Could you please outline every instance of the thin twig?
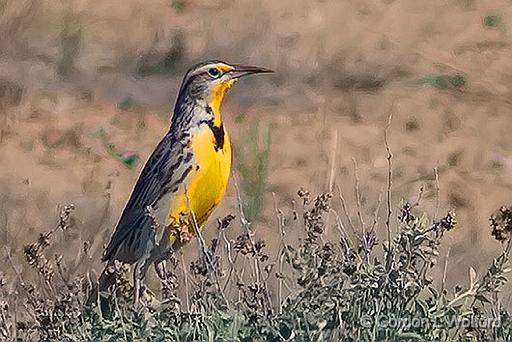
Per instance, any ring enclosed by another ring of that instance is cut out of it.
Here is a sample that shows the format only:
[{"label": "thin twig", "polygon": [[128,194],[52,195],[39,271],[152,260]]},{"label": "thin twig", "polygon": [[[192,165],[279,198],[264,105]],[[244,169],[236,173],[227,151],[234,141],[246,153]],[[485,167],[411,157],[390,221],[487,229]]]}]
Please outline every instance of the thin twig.
[{"label": "thin twig", "polygon": [[55,255],[55,264],[56,264],[59,275],[64,283],[64,284],[68,286],[69,284],[69,278],[68,278],[65,266],[63,265],[64,261],[62,255]]},{"label": "thin twig", "polygon": [[276,216],[280,234],[280,239],[279,250],[277,254],[278,272],[279,273],[278,280],[278,294],[277,292],[278,306],[279,314],[282,314],[282,301],[283,279],[283,264],[286,246],[285,239],[284,220],[282,212],[278,209],[276,200],[275,193],[272,194],[274,201],[274,209]]},{"label": "thin twig", "polygon": [[361,226],[361,233],[362,235],[365,231],[365,224],[362,215],[361,204],[359,186],[359,179],[357,162],[354,157],[353,159],[352,157],[352,161],[354,165],[355,188],[356,201],[357,209],[357,213]]},{"label": "thin twig", "polygon": [[387,153],[388,172],[387,187],[386,193],[387,195],[387,211],[386,224],[388,244],[388,251],[391,252],[391,230],[390,223],[392,212],[391,202],[392,182],[392,158],[393,156],[390,147],[388,139],[388,131],[391,125],[393,116],[393,110],[394,104],[392,104],[390,112],[389,111],[388,121],[384,131],[384,140]]},{"label": "thin twig", "polygon": [[[252,248],[255,253],[257,252],[255,243],[253,238],[253,234],[249,227],[249,222],[246,218],[244,213],[242,201],[240,188],[238,185],[237,176],[233,177],[234,181],[234,186],[236,191],[239,208],[241,223],[245,230]],[[263,291],[265,292],[269,311],[272,312],[272,303],[267,286],[266,282],[262,281],[261,272],[261,267],[259,258],[256,254],[254,258],[254,267],[256,275],[256,283],[264,285]]]},{"label": "thin twig", "polygon": [[378,202],[375,210],[372,224],[370,228],[370,231],[373,232],[376,226],[378,219],[378,213],[379,213],[382,202],[382,188],[380,192],[379,190]]},{"label": "thin twig", "polygon": [[[343,243],[345,243],[347,248],[354,246],[354,244],[350,237],[347,233],[344,227],[341,219],[338,214],[335,210],[331,209],[331,211],[334,215],[337,221],[337,225],[338,231],[340,234],[341,239]],[[359,253],[355,253],[355,256],[360,260],[358,261],[362,262],[362,259]]]},{"label": "thin twig", "polygon": [[226,245],[227,255],[228,260],[230,264],[230,269],[226,278],[223,290],[226,291],[227,287],[230,283],[230,280],[233,273],[234,273],[237,279],[237,284],[240,280],[240,278],[237,272],[235,267],[238,256],[238,254],[237,253],[233,259],[232,252],[231,242],[227,239],[227,238],[224,232],[222,232],[221,236],[224,241]]},{"label": "thin twig", "polygon": [[337,225],[336,226],[341,238],[343,239],[347,239],[351,244],[350,238],[347,232],[346,231],[341,219],[337,212],[334,209],[330,208],[330,212],[335,216],[337,223]]},{"label": "thin twig", "polygon": [[331,149],[331,156],[330,171],[328,181],[328,192],[332,194],[334,182],[335,176],[335,169],[337,152],[338,142],[338,130],[336,127],[334,130]]},{"label": "thin twig", "polygon": [[187,206],[190,213],[192,217],[192,221],[195,232],[198,238],[199,244],[204,257],[206,261],[210,267],[211,272],[212,272],[218,289],[223,299],[229,308],[230,304],[220,284],[219,278],[214,266],[213,262],[210,257],[204,237],[203,237],[194,212],[191,207],[187,189],[185,189],[185,194],[187,202]]},{"label": "thin twig", "polygon": [[338,196],[342,205],[342,209],[344,214],[351,229],[353,233],[357,236],[358,236],[358,233],[355,228],[353,224],[347,208],[345,199],[343,195],[343,193],[340,187],[338,186],[337,185],[338,192]]},{"label": "thin twig", "polygon": [[419,206],[423,198],[424,190],[424,186],[422,183],[421,185],[418,192],[418,196],[415,202],[410,206],[413,208]]},{"label": "thin twig", "polygon": [[435,183],[436,194],[435,201],[435,210],[434,219],[437,219],[439,210],[440,202],[440,183],[439,178],[438,165],[436,165],[435,169],[434,167]]},{"label": "thin twig", "polygon": [[[337,153],[338,143],[338,130],[336,127],[333,131],[333,135],[331,148],[330,167],[327,190],[330,195],[333,191],[334,182],[335,178],[335,169]],[[327,215],[325,227],[324,231],[321,237],[323,241],[323,235],[329,236],[330,219],[330,215]]]},{"label": "thin twig", "polygon": [[[246,218],[244,213],[243,206],[240,189],[238,185],[237,179],[238,178],[234,177],[234,186],[236,190],[241,222],[242,226],[245,230],[252,248],[256,252],[255,243],[253,238],[253,234],[249,227],[249,222]],[[261,270],[259,260],[259,258],[254,258],[254,267],[256,279],[257,282],[260,283],[261,277]]]},{"label": "thin twig", "polygon": [[441,287],[441,294],[444,291],[446,282],[447,274],[447,270],[449,257],[451,252],[451,248],[452,247],[448,248],[445,258],[445,262],[444,264],[442,280]]},{"label": "thin twig", "polygon": [[187,312],[190,312],[190,305],[189,290],[188,275],[186,269],[187,269],[183,253],[180,253],[180,257],[181,259],[184,276],[185,294],[186,304]]}]

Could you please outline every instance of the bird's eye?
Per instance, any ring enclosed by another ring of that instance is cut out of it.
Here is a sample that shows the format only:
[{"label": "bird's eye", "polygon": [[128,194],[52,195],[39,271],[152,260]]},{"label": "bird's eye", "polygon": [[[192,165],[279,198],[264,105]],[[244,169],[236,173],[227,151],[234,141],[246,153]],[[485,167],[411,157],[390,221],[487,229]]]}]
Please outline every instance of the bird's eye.
[{"label": "bird's eye", "polygon": [[207,69],[209,70],[207,71],[210,76],[215,78],[219,76],[220,74],[220,70],[217,68],[209,68],[211,69]]}]

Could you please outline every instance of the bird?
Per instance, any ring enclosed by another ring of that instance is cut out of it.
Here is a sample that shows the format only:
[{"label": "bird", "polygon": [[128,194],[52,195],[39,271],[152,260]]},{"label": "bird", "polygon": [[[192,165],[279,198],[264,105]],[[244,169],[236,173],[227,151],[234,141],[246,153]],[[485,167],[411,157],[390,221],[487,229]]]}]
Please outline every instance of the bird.
[{"label": "bird", "polygon": [[[98,280],[96,288],[89,297],[88,304],[97,303],[99,293],[107,293],[115,281],[113,267],[115,261],[134,266],[133,272],[134,304],[138,305],[140,298],[141,284],[150,265],[154,263],[158,276],[164,277],[162,266],[169,255],[178,250],[190,240],[205,224],[224,196],[231,173],[232,154],[230,138],[222,119],[221,106],[226,94],[240,78],[255,74],[274,72],[269,69],[250,65],[230,64],[217,60],[210,60],[195,65],[188,70],[183,78],[175,104],[169,130],[160,141],[146,162],[126,204],[104,253],[102,260],[106,265]],[[161,225],[164,229],[156,229]]]}]

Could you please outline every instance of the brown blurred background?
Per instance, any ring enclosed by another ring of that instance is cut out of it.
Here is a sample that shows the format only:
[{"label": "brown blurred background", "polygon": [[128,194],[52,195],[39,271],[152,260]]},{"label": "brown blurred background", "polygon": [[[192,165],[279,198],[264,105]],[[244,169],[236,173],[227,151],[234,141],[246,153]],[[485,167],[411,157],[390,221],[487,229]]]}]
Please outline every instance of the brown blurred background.
[{"label": "brown blurred background", "polygon": [[[481,273],[501,246],[491,238],[487,218],[502,204],[510,204],[512,181],[512,7],[509,0],[407,0],[401,1],[275,0],[138,0],[0,0],[0,236],[2,245],[9,245],[21,264],[21,247],[55,225],[60,205],[71,203],[76,205],[73,226],[61,236],[54,252],[75,256],[85,241],[93,241],[92,255],[85,268],[99,268],[99,257],[147,156],[165,132],[181,77],[189,66],[198,61],[214,58],[236,63],[250,63],[275,69],[275,75],[244,80],[232,91],[224,106],[224,117],[234,141],[237,177],[242,184],[244,200],[264,193],[262,207],[256,198],[250,204],[258,234],[274,245],[278,238],[274,204],[289,214],[299,186],[316,193],[333,189],[335,209],[339,208],[338,187],[342,189],[352,215],[356,215],[354,161],[356,162],[365,224],[370,225],[380,195],[385,196],[387,167],[384,131],[391,109],[394,115],[388,134],[393,155],[393,202],[396,208],[402,200],[415,201],[419,187],[424,186],[422,206],[432,218],[436,211],[436,186],[434,168],[438,167],[440,188],[439,215],[455,208],[459,224],[447,237],[445,252],[451,246],[448,281],[464,280],[471,264]],[[228,195],[214,217],[236,211],[237,202],[232,181]],[[379,232],[384,232],[385,204],[380,207]]]}]

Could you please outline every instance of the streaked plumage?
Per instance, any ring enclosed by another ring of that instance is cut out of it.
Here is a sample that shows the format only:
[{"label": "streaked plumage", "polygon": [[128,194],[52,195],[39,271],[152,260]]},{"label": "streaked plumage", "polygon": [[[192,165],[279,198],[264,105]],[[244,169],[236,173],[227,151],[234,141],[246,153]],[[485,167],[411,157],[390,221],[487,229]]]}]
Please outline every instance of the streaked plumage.
[{"label": "streaked plumage", "polygon": [[[147,161],[125,207],[103,257],[108,264],[100,279],[100,291],[109,287],[111,282],[106,271],[109,265],[115,260],[130,264],[136,264],[134,275],[135,283],[144,276],[148,262],[158,262],[162,257],[155,254],[157,250],[161,251],[169,246],[180,247],[185,241],[180,241],[179,237],[167,231],[168,236],[157,237],[153,225],[153,221],[148,212],[154,213],[157,221],[164,226],[170,227],[178,225],[182,216],[194,217],[200,229],[224,196],[228,181],[231,167],[231,149],[230,140],[222,121],[220,107],[225,94],[234,84],[238,78],[250,74],[270,71],[262,68],[226,64],[219,61],[210,61],[193,66],[184,77],[176,103],[170,128]],[[191,222],[187,227],[192,235],[195,230]],[[138,293],[134,295],[137,302]]]}]

